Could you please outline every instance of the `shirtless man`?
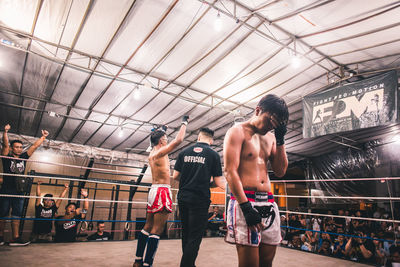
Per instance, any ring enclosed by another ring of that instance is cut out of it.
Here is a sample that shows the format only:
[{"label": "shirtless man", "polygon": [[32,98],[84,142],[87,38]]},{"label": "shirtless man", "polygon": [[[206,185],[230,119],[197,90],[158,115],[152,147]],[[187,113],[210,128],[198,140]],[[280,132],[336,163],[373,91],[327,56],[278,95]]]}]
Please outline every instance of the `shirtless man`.
[{"label": "shirtless man", "polygon": [[[154,258],[158,245],[159,239],[169,215],[172,211],[172,205],[170,185],[170,164],[168,154],[178,147],[182,142],[184,138],[189,117],[183,116],[180,129],[175,139],[168,144],[165,126],[152,132],[150,138],[152,149],[148,158],[152,174],[152,186],[148,194],[147,216],[145,225],[142,231],[138,235],[138,241],[135,261],[133,266],[152,266]],[[144,260],[143,257],[147,243],[147,248]]]},{"label": "shirtless man", "polygon": [[[281,177],[285,174],[288,164],[284,143],[284,137],[289,114],[285,101],[275,95],[270,94],[263,97],[258,104],[252,117],[248,120],[229,129],[224,139],[224,156],[225,176],[232,193],[227,212],[227,229],[226,242],[236,244],[239,262],[239,267],[248,267],[271,266],[276,250],[276,246],[281,242],[280,221],[278,205],[274,202],[266,164],[269,162],[276,176]],[[273,129],[275,134],[271,133]]]}]

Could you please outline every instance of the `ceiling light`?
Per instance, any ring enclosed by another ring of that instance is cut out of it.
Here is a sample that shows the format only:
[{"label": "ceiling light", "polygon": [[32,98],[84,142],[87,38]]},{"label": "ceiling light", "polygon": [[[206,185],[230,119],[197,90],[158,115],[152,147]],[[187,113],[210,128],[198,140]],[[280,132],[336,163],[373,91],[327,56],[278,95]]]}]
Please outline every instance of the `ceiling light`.
[{"label": "ceiling light", "polygon": [[124,134],[123,129],[122,127],[121,127],[118,133],[118,137],[122,138]]},{"label": "ceiling light", "polygon": [[300,67],[301,63],[301,61],[299,57],[295,55],[296,56],[293,56],[291,61],[291,65],[293,68],[297,68]]},{"label": "ceiling light", "polygon": [[394,136],[392,140],[393,140],[393,142],[397,143],[395,144],[400,144],[400,134],[398,134]]},{"label": "ceiling light", "polygon": [[219,12],[218,12],[216,20],[214,22],[214,27],[215,31],[219,32],[220,30],[221,32],[222,26],[222,20]]},{"label": "ceiling light", "polygon": [[133,94],[133,98],[136,100],[140,99],[141,93],[139,90],[138,86],[135,90],[134,88]]},{"label": "ceiling light", "polygon": [[52,111],[51,111],[48,113],[50,117],[56,117],[56,113]]},{"label": "ceiling light", "polygon": [[40,159],[41,161],[45,162],[49,162],[50,158],[48,155],[42,155]]}]

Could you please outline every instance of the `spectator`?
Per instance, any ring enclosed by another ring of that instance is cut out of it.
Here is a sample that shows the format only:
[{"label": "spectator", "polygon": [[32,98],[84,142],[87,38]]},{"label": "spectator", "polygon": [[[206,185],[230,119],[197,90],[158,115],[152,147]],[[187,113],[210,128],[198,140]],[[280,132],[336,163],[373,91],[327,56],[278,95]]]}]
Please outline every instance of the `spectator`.
[{"label": "spectator", "polygon": [[315,237],[318,238],[320,234],[319,232],[321,231],[321,227],[322,219],[320,217],[314,216],[313,216],[311,220],[312,226],[312,230],[316,232],[313,233],[315,233]]},{"label": "spectator", "polygon": [[343,235],[339,235],[338,238],[337,242],[335,242],[333,249],[333,256],[341,258],[344,258],[345,256],[345,245],[346,247],[345,239]]},{"label": "spectator", "polygon": [[318,251],[320,250],[323,244],[324,239],[325,240],[328,240],[331,245],[333,242],[332,238],[331,237],[328,233],[322,233],[320,236],[319,240]]},{"label": "spectator", "polygon": [[[62,201],[61,198],[56,201],[52,200],[53,194],[45,194],[43,198],[43,205],[40,198],[36,198],[35,211],[35,218],[42,219],[53,219]],[[52,236],[51,232],[52,228],[52,221],[48,220],[35,220],[34,223],[32,235],[31,240],[34,242],[46,242],[52,241]],[[42,182],[38,180],[36,190],[36,195],[39,197],[41,196],[40,185]],[[60,198],[64,197],[68,189],[68,184],[64,184],[64,189],[60,195]]]},{"label": "spectator", "polygon": [[91,241],[107,241],[112,240],[112,237],[110,233],[104,231],[105,227],[104,221],[98,221],[97,224],[97,232],[87,237],[88,240]]},{"label": "spectator", "polygon": [[[374,263],[375,246],[371,239],[359,238],[350,237],[346,245],[345,252],[346,255],[352,260],[358,261],[361,262],[365,262]],[[366,237],[366,236],[362,230],[358,228],[356,230],[354,234],[361,237]]]},{"label": "spectator", "polygon": [[[56,228],[55,242],[74,242],[76,239],[78,224],[77,220],[83,220],[86,216],[87,211],[89,206],[88,199],[87,201],[88,195],[87,190],[81,188],[81,195],[85,200],[83,205],[83,209],[77,208],[77,204],[72,202],[66,205],[65,210],[65,215],[59,216],[55,219],[60,219],[57,221],[55,221],[55,230]],[[59,220],[63,218],[65,220]]]},{"label": "spectator", "polygon": [[212,237],[213,236],[220,236],[219,230],[222,225],[223,227],[223,219],[222,215],[219,211],[218,207],[214,206],[213,208],[213,212],[208,213],[208,229],[210,232]]},{"label": "spectator", "polygon": [[304,235],[301,236],[301,238],[302,244],[301,249],[305,251],[314,252],[315,242],[315,237],[314,237],[312,232],[310,231],[306,231]]},{"label": "spectator", "polygon": [[301,249],[301,239],[299,235],[296,235],[292,236],[292,239],[289,243],[288,247],[294,248],[297,249]]},{"label": "spectator", "polygon": [[[346,218],[335,217],[334,219],[334,223],[336,227],[337,228],[335,229],[340,228],[344,229],[346,224],[345,219]],[[338,215],[340,216],[344,216],[344,212],[343,209],[339,209],[338,211]]]},{"label": "spectator", "polygon": [[282,244],[286,245],[288,244],[287,241],[287,232],[288,232],[286,216],[285,215],[281,215],[280,217],[281,221],[281,232],[282,240]]},{"label": "spectator", "polygon": [[289,223],[289,227],[292,227],[296,229],[289,228],[288,239],[289,243],[293,238],[295,236],[299,236],[302,232],[302,230],[299,230],[303,227],[302,226],[300,222],[295,214],[292,214],[290,217]]},{"label": "spectator", "polygon": [[346,210],[345,212],[345,216],[347,216],[347,218],[345,220],[345,232],[348,233],[349,233],[350,229],[351,222],[351,218],[349,218],[350,216],[351,215],[349,210]]},{"label": "spectator", "polygon": [[325,232],[336,233],[336,225],[335,225],[333,217],[326,217],[325,220],[324,226],[324,230]]},{"label": "spectator", "polygon": [[318,249],[318,254],[324,255],[326,256],[330,256],[332,255],[331,244],[330,240],[326,239],[324,240],[323,240],[322,244],[319,250]]},{"label": "spectator", "polygon": [[[375,239],[374,238],[373,243],[375,247],[375,263],[379,266],[383,266],[385,263],[385,259],[386,255],[385,249],[384,249],[382,241],[380,241]],[[376,237],[374,233],[371,234],[372,237]]]},{"label": "spectator", "polygon": [[[23,152],[23,143],[19,140],[13,140],[9,145],[8,132],[12,127],[8,124],[4,127],[3,140],[3,144],[1,152],[1,156],[7,156],[10,158],[2,158],[3,168],[3,173],[24,175],[26,167],[26,159],[29,159],[35,151],[43,142],[49,133],[45,130],[42,130],[42,136],[25,152]],[[0,199],[0,217],[3,218],[8,216],[11,207],[11,216],[13,218],[11,225],[13,239],[9,243],[10,246],[23,246],[27,245],[31,242],[29,241],[24,242],[19,235],[19,231],[20,219],[23,214],[23,207],[25,199],[20,197],[6,197]],[[28,183],[26,177],[14,176],[4,176],[2,180],[2,187],[0,191],[1,194],[17,195],[18,196],[24,195],[27,189]],[[0,220],[0,245],[4,245],[4,236],[5,220]]]},{"label": "spectator", "polygon": [[396,267],[400,267],[400,246],[398,246],[392,245],[390,249],[390,257],[388,258],[388,262],[387,266]]}]

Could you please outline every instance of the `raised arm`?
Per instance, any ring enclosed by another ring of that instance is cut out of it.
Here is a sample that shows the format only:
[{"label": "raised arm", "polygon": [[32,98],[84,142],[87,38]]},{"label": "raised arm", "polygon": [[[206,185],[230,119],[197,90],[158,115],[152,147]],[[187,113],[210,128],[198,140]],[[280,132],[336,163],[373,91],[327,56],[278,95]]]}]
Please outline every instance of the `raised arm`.
[{"label": "raised arm", "polygon": [[37,140],[35,142],[27,151],[28,156],[30,157],[35,151],[43,142],[46,138],[48,136],[49,132],[45,130],[42,130],[42,136]]},{"label": "raised arm", "polygon": [[[67,192],[69,187],[68,183],[65,183],[64,185],[64,189],[60,195],[59,197],[62,198],[64,198]],[[62,201],[61,199],[58,199],[55,204],[58,209]]]},{"label": "raised arm", "polygon": [[7,124],[6,126],[5,124],[3,135],[3,143],[1,153],[3,156],[7,156],[9,153],[9,149],[10,149],[9,145],[8,132],[10,129],[11,128],[9,124]]},{"label": "raised arm", "polygon": [[81,191],[81,195],[84,199],[84,202],[83,207],[81,210],[80,208],[76,210],[77,215],[81,214],[81,218],[84,219],[86,216],[89,206],[88,198],[88,194],[87,190],[82,188]]},{"label": "raised arm", "polygon": [[285,147],[284,142],[284,134],[285,136],[287,130],[285,125],[281,125],[276,128],[275,129],[275,139],[276,137],[275,146],[273,146],[273,147],[270,159],[272,169],[274,173],[277,177],[281,177],[285,175],[288,165],[288,161]]},{"label": "raised arm", "polygon": [[[40,181],[37,182],[36,192],[36,196],[40,197],[41,196],[40,185],[42,182]],[[36,198],[36,200],[35,205],[38,206],[39,206],[41,202],[41,198]]]},{"label": "raised arm", "polygon": [[168,144],[165,146],[161,148],[155,153],[153,154],[153,158],[155,158],[155,159],[163,157],[171,152],[175,149],[183,142],[186,131],[186,127],[188,123],[189,117],[187,116],[183,116],[182,119],[182,123],[179,131],[175,138]]}]

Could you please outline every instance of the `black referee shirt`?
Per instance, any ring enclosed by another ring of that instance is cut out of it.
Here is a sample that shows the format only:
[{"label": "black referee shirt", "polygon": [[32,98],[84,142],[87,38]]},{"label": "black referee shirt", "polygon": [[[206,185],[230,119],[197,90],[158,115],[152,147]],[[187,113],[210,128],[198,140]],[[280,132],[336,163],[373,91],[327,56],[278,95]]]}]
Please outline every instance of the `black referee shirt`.
[{"label": "black referee shirt", "polygon": [[178,201],[193,204],[203,204],[210,205],[210,181],[211,177],[215,177],[222,176],[222,168],[219,154],[215,151],[206,143],[199,142],[194,145],[186,149],[179,154],[174,169],[181,174],[180,179],[178,197]]}]

